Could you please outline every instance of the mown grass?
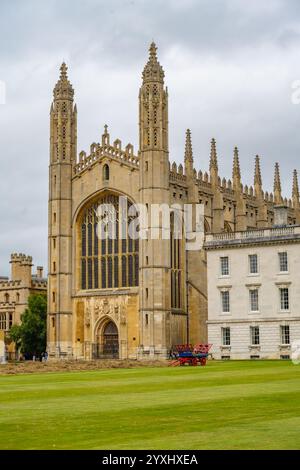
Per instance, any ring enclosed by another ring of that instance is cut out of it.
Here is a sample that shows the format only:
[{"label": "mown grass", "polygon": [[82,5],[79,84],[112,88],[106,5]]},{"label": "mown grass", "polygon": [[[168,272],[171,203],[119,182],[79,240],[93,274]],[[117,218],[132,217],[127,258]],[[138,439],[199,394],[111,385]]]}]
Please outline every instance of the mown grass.
[{"label": "mown grass", "polygon": [[46,373],[0,377],[0,449],[300,449],[300,367],[284,361],[234,361],[228,362],[211,362],[205,367],[119,369],[61,373]]}]

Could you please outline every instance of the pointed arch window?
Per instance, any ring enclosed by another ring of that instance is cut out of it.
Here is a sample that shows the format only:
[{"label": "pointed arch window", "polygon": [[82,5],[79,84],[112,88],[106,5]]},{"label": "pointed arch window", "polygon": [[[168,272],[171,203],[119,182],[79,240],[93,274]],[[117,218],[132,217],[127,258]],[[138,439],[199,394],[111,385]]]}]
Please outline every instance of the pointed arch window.
[{"label": "pointed arch window", "polygon": [[171,254],[170,252],[171,264],[171,309],[178,309],[182,308],[182,270],[182,248],[181,244],[182,240],[176,236],[175,223],[175,214],[171,213],[170,223],[171,235],[170,246]]},{"label": "pointed arch window", "polygon": [[105,164],[103,167],[103,180],[105,181],[109,181],[110,175],[110,169],[108,165],[109,164]]},{"label": "pointed arch window", "polygon": [[[127,234],[127,238],[120,238],[118,233],[119,221],[119,200],[118,196],[108,194],[86,208],[82,216],[80,233],[81,239],[79,245],[81,249],[81,289],[108,289],[113,288],[137,286],[139,281],[139,239],[133,240]],[[108,235],[100,240],[98,237],[97,214],[97,209],[100,204],[111,204],[115,207],[117,219],[116,230],[116,237],[112,240]],[[128,209],[132,203],[128,201]],[[127,223],[130,224],[132,219],[130,218]]]}]

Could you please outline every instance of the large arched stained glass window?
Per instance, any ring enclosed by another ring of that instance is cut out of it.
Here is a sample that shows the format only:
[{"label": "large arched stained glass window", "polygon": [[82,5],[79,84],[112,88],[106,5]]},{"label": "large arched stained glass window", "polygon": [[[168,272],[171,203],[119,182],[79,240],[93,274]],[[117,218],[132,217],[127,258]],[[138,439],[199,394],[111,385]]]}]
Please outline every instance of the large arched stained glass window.
[{"label": "large arched stained glass window", "polygon": [[182,262],[181,243],[181,239],[178,239],[175,235],[176,230],[174,229],[175,219],[174,213],[172,213],[170,223],[171,234],[170,247],[171,251],[170,255],[171,261],[171,308],[176,309],[182,308],[183,301],[182,296]]},{"label": "large arched stained glass window", "polygon": [[[139,278],[139,239],[134,240],[128,236],[124,238],[119,237],[118,229],[119,227],[119,200],[118,196],[112,195],[106,195],[99,199],[84,210],[81,219],[81,241],[80,245],[81,255],[81,289],[108,289],[122,287],[138,286]],[[100,204],[113,204],[116,214],[116,226],[115,235],[113,239],[107,235],[102,238],[98,238],[98,232],[97,227],[98,219],[97,210]],[[132,203],[128,202],[128,209]]]}]

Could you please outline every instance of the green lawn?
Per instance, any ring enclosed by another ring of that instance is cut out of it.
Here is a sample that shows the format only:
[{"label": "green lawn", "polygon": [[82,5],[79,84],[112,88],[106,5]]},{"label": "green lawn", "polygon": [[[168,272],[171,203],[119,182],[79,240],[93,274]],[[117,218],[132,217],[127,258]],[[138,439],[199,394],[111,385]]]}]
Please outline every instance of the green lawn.
[{"label": "green lawn", "polygon": [[229,362],[211,362],[205,367],[120,369],[65,373],[49,373],[0,377],[0,449],[300,449],[300,367],[284,361]]}]

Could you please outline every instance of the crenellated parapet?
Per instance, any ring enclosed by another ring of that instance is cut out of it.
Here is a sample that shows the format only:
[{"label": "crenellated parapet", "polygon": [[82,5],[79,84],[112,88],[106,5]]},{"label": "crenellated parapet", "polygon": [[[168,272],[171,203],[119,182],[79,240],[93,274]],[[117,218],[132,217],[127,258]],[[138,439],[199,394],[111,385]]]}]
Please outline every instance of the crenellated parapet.
[{"label": "crenellated parapet", "polygon": [[110,140],[110,136],[107,131],[107,127],[105,124],[104,129],[104,133],[102,136],[101,143],[92,143],[90,147],[90,151],[88,156],[84,150],[79,153],[79,159],[78,163],[74,167],[74,174],[75,176],[79,174],[92,166],[96,163],[100,161],[104,157],[108,157],[121,163],[138,168],[139,164],[139,157],[134,154],[134,148],[132,144],[128,143],[125,148],[122,148],[122,143],[120,139],[116,139],[111,145]]},{"label": "crenellated parapet", "polygon": [[33,279],[31,284],[32,288],[44,289],[47,288],[47,281],[46,279],[42,280],[39,280]]},{"label": "crenellated parapet", "polygon": [[170,181],[173,182],[181,183],[186,182],[187,177],[186,176],[184,173],[183,167],[181,163],[177,166],[176,162],[173,162],[170,169]]},{"label": "crenellated parapet", "polygon": [[4,281],[0,281],[0,289],[16,288],[20,287],[22,283],[21,280],[2,280]]},{"label": "crenellated parapet", "polygon": [[22,253],[12,253],[11,256],[10,263],[17,263],[24,266],[31,266],[32,264],[32,257],[30,256],[28,256]]}]

